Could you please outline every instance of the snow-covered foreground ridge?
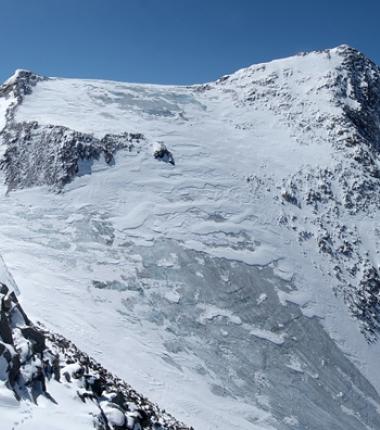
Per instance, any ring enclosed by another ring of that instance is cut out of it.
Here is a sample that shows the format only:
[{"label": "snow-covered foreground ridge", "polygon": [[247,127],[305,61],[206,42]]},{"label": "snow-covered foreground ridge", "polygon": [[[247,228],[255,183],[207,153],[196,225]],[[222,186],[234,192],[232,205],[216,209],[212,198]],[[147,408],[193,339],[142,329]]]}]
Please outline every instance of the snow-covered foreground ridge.
[{"label": "snow-covered foreground ridge", "polygon": [[[1,252],[19,287],[21,301],[28,314],[71,340],[117,375],[197,429],[279,429],[380,429],[380,382],[378,337],[380,324],[379,230],[380,148],[380,69],[352,47],[343,46],[246,68],[208,84],[185,87],[130,84],[105,81],[47,78],[20,70],[0,88],[0,123],[2,187],[0,228]],[[55,420],[47,407],[45,419]],[[12,417],[18,414],[4,407]]]},{"label": "snow-covered foreground ridge", "polygon": [[[0,396],[0,405],[7,409],[20,408],[20,402],[28,403],[28,416],[24,417],[24,421],[33,420],[32,405],[38,406],[41,400],[61,418],[73,419],[69,404],[65,404],[65,396],[76,402],[74,415],[79,415],[78,410],[83,414],[84,428],[111,429],[164,429],[183,430],[190,429],[166,413],[137,393],[129,386],[115,377],[62,336],[53,334],[46,329],[33,324],[26,315],[19,303],[15,294],[6,284],[0,282],[0,373],[1,377]],[[2,418],[2,425],[11,428],[17,427],[15,417],[7,411]],[[60,383],[66,396],[58,391],[56,397],[49,392],[55,392]],[[67,428],[67,422],[62,427],[54,421],[47,426],[57,428]],[[28,422],[25,426],[29,428],[35,426]],[[77,422],[77,428],[81,428]]]},{"label": "snow-covered foreground ridge", "polygon": [[[42,422],[32,423],[34,419],[32,410],[42,402],[56,413],[56,418],[72,419],[70,405],[66,398],[72,401],[76,399],[75,411],[73,415],[83,415],[81,421],[85,424],[84,428],[111,429],[146,429],[191,430],[137,393],[128,385],[111,374],[99,364],[83,353],[73,344],[62,336],[53,334],[47,330],[31,322],[20,305],[14,292],[5,283],[0,283],[0,376],[0,405],[6,409],[20,408],[20,402],[28,405],[28,414],[23,421],[31,421],[26,424],[26,428],[41,426]],[[7,410],[2,417],[2,428],[16,428],[18,421]],[[47,424],[54,428],[67,428],[67,421],[63,425],[53,422]],[[62,392],[56,389],[60,383]],[[74,423],[78,428],[82,428],[78,423]],[[55,397],[50,392],[57,393]]]}]

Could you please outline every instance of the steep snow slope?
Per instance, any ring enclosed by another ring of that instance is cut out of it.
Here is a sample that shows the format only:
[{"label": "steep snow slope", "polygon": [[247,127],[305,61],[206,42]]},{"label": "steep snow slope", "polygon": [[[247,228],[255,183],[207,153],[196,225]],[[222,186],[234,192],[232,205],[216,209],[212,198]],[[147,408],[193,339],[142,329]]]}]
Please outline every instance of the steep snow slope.
[{"label": "steep snow slope", "polygon": [[[29,314],[68,338],[149,397],[197,429],[376,429],[380,427],[380,372],[378,367],[379,249],[379,127],[380,69],[355,50],[344,46],[332,50],[293,57],[247,68],[209,84],[189,87],[158,86],[39,77],[21,71],[3,89],[2,106],[9,106],[2,136],[4,180],[0,227],[1,251],[20,288],[22,301]],[[127,151],[120,145],[103,147],[105,136],[113,135],[113,143],[126,133],[138,138]],[[157,141],[163,141],[174,159],[174,165],[153,158]]]}]

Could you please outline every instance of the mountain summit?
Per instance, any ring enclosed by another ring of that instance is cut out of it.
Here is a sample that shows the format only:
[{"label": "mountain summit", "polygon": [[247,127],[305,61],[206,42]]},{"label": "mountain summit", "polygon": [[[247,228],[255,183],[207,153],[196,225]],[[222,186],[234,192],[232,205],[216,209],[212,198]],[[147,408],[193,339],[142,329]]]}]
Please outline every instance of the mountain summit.
[{"label": "mountain summit", "polygon": [[[380,372],[378,367],[380,322],[380,193],[380,68],[358,51],[345,45],[329,50],[307,53],[246,68],[209,83],[189,86],[142,85],[108,81],[48,78],[21,69],[0,87],[1,192],[0,207],[2,218],[0,228],[1,252],[21,292],[19,300],[30,317],[68,339],[107,368],[196,430],[256,429],[367,430],[380,428]],[[29,407],[37,424],[41,407]],[[138,430],[126,421],[123,428]]]}]

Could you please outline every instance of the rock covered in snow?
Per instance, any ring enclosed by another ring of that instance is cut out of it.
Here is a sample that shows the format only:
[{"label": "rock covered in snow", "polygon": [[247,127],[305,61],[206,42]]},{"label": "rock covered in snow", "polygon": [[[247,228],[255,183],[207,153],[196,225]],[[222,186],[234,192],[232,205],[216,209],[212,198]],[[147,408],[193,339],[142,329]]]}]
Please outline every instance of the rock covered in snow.
[{"label": "rock covered in snow", "polygon": [[59,191],[76,176],[87,173],[91,173],[91,163],[102,158],[107,165],[114,165],[114,155],[118,150],[139,151],[139,142],[145,138],[141,134],[125,133],[119,135],[113,134],[106,134],[103,138],[99,139],[90,134],[82,133],[60,126],[49,125],[42,126],[36,122],[28,123],[13,123],[11,127],[6,127],[0,135],[0,140],[6,148],[0,164],[0,168],[5,172],[5,179],[9,190],[34,186],[47,185]]},{"label": "rock covered in snow", "polygon": [[[357,231],[348,229],[345,220],[359,216],[366,216],[380,210],[380,120],[380,68],[358,51],[345,45],[337,49],[342,59],[339,73],[330,77],[329,85],[340,113],[324,120],[331,130],[329,140],[338,151],[334,156],[337,160],[333,167],[312,169],[306,166],[288,178],[284,178],[281,197],[284,202],[297,206],[299,215],[296,230],[309,225],[308,238],[314,237],[316,245],[319,251],[328,255],[334,266],[334,275],[337,279],[346,301],[353,314],[359,320],[364,334],[370,342],[376,339],[379,331],[378,292],[376,281],[380,268],[372,266],[368,269],[362,245]],[[366,282],[370,271],[372,282]],[[308,206],[312,209],[310,214]]]},{"label": "rock covered in snow", "polygon": [[175,166],[175,162],[172,153],[169,151],[164,143],[160,141],[157,141],[153,143],[152,148],[154,158],[164,162],[169,163]]},{"label": "rock covered in snow", "polygon": [[99,411],[93,425],[99,430],[190,430],[190,428],[175,420],[172,416],[161,410],[147,399],[139,394],[123,381],[117,378],[88,356],[80,351],[74,344],[61,336],[52,333],[45,328],[34,324],[28,319],[19,303],[15,294],[4,284],[0,282],[0,382],[5,383],[8,389],[12,391],[16,399],[21,402],[28,400],[37,403],[42,395],[51,401],[55,401],[49,394],[49,388],[51,379],[61,383],[65,382],[72,385],[72,389],[83,402],[93,402]]}]

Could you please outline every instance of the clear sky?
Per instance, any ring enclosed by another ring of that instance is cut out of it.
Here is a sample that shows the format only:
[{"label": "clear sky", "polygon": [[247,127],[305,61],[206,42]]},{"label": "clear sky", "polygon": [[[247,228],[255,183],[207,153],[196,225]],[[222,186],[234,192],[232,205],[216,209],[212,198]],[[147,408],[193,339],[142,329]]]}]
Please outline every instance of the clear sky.
[{"label": "clear sky", "polygon": [[358,48],[380,65],[380,0],[186,0],[0,0],[0,81],[6,80],[16,68],[26,68],[47,76],[99,78],[134,82],[175,83],[183,84],[209,81],[248,65],[290,55],[302,51],[327,48],[346,43]]}]

